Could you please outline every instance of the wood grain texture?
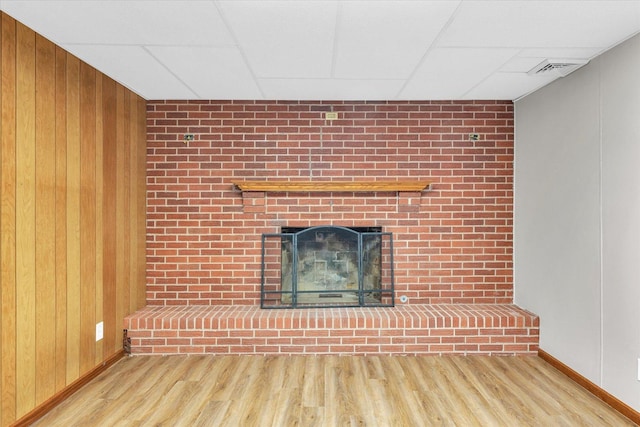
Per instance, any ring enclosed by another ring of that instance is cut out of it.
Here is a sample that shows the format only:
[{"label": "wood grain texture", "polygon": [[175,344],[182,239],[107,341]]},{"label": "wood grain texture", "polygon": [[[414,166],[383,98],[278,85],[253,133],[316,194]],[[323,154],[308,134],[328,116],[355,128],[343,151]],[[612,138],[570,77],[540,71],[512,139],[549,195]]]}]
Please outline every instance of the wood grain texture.
[{"label": "wood grain texture", "polygon": [[[126,141],[128,136],[126,132],[127,127],[125,121],[125,89],[121,86],[116,86],[116,93],[116,166],[116,180],[114,189],[116,193],[115,199],[116,219],[115,228],[111,231],[115,233],[116,245],[115,261],[116,265],[116,278],[115,319],[123,318],[128,307],[127,290],[129,286],[126,256],[128,249],[127,245],[128,229],[126,222],[128,218],[128,184],[126,180],[124,168],[128,165],[128,156],[126,150]],[[116,329],[110,332],[116,336],[112,337],[117,343],[121,333]]]},{"label": "wood grain texture", "polygon": [[604,390],[574,370],[557,359],[548,353],[540,349],[538,354],[541,358],[577,383],[600,399],[637,424],[640,425],[640,412],[635,410],[614,396]]},{"label": "wood grain texture", "polygon": [[39,421],[36,426],[62,425],[69,426],[149,426],[160,425],[183,426],[284,426],[293,425],[316,426],[358,425],[375,426],[526,426],[557,425],[628,426],[635,425],[538,357],[499,357],[477,356],[464,357],[324,356],[198,356],[144,356],[125,358],[102,374]]},{"label": "wood grain texture", "polygon": [[55,149],[55,45],[37,34],[36,39],[36,111],[35,135],[36,139],[36,213],[35,224],[36,240],[35,244],[36,258],[36,352],[36,406],[55,393],[56,360],[54,356],[56,345],[56,289],[55,282],[56,274],[55,243],[56,228],[55,205],[56,160]]},{"label": "wood grain texture", "polygon": [[67,137],[66,118],[67,114],[66,101],[66,67],[67,53],[60,48],[56,47],[56,101],[55,108],[56,112],[55,149],[56,174],[55,187],[56,209],[56,224],[55,228],[56,238],[55,256],[56,268],[56,274],[55,278],[56,284],[56,349],[55,353],[56,385],[56,391],[62,390],[66,384],[67,324],[67,212],[67,187],[66,183],[67,169],[66,141]]},{"label": "wood grain texture", "polygon": [[[83,375],[121,351],[122,321],[145,291],[144,277],[124,276],[126,292],[115,293],[115,275],[104,274],[115,262],[115,247],[107,254],[103,238],[114,234],[116,216],[125,222],[123,230],[133,230],[131,223],[145,224],[145,203],[127,203],[120,214],[115,202],[118,197],[130,200],[132,188],[145,188],[145,169],[132,167],[131,151],[127,148],[120,163],[115,162],[115,128],[138,130],[122,135],[133,145],[141,147],[144,156],[146,116],[145,101],[0,11],[0,107],[1,111],[0,134],[0,247],[1,262],[0,283],[0,347],[2,356],[0,364],[0,426],[12,425],[17,419],[55,396],[62,394]],[[145,248],[138,243],[126,247],[121,263],[129,271],[145,272]],[[106,97],[117,92],[131,105],[143,106],[142,110],[122,109],[117,115],[115,102],[106,101],[102,83],[108,80],[112,83]],[[102,319],[108,307],[109,322],[105,324],[105,336],[111,337],[108,347],[105,341],[95,342],[95,323]],[[115,176],[125,176],[126,186],[117,197]],[[112,278],[113,293],[108,290],[103,280]],[[112,224],[103,222],[106,212],[113,218]],[[113,158],[112,162],[102,159],[105,152]],[[105,176],[105,165],[113,166]],[[122,241],[128,242],[125,231]],[[104,150],[109,141],[113,146]]]},{"label": "wood grain texture", "polygon": [[12,424],[12,427],[25,427],[30,425],[44,416],[57,406],[83,387],[114,364],[124,356],[124,351],[120,351],[102,362],[87,373],[48,399],[15,423]]},{"label": "wood grain texture", "polygon": [[146,155],[147,151],[146,136],[146,102],[138,96],[137,101],[137,115],[134,121],[137,130],[137,134],[134,138],[137,155],[136,184],[137,203],[135,208],[136,212],[143,212],[145,215],[137,214],[134,219],[137,225],[137,246],[133,249],[132,256],[137,256],[135,263],[137,266],[137,276],[133,278],[132,282],[135,287],[137,304],[135,310],[143,308],[146,304],[146,214],[147,186],[146,179],[147,172],[146,165]]},{"label": "wood grain texture", "polygon": [[319,180],[309,181],[235,181],[232,183],[242,191],[275,192],[324,192],[328,191],[345,192],[402,191],[418,192],[422,191],[429,186],[429,182],[419,181],[323,181]]},{"label": "wood grain texture", "polygon": [[80,63],[80,89],[79,93],[81,118],[80,124],[80,245],[82,256],[80,260],[80,304],[81,309],[80,318],[80,374],[84,374],[94,366],[95,360],[96,286],[96,141],[96,71],[86,64]]},{"label": "wood grain texture", "polygon": [[119,140],[118,147],[122,150],[122,154],[118,160],[118,166],[119,172],[118,177],[122,179],[122,182],[118,182],[118,196],[117,200],[123,202],[118,207],[118,212],[121,216],[117,225],[118,235],[120,242],[119,251],[122,251],[119,260],[122,265],[121,288],[120,311],[118,318],[124,317],[126,313],[131,312],[131,290],[132,286],[131,271],[130,247],[131,231],[131,201],[130,197],[131,189],[131,163],[130,146],[132,143],[130,132],[132,125],[126,118],[131,116],[131,92],[120,86],[118,91],[118,95],[122,100],[122,106],[123,110],[120,116],[120,120],[122,133],[118,136]]},{"label": "wood grain texture", "polygon": [[36,306],[36,260],[35,205],[36,201],[35,166],[36,149],[35,126],[35,34],[19,23],[17,29],[16,68],[17,83],[16,98],[16,268],[16,346],[20,348],[19,355],[16,359],[16,382],[17,386],[16,405],[17,417],[27,413],[35,404],[36,362],[36,340],[35,336]]},{"label": "wood grain texture", "polygon": [[101,234],[101,243],[103,247],[103,268],[102,272],[103,284],[103,315],[105,335],[103,341],[104,355],[110,354],[117,345],[118,339],[116,330],[119,326],[116,321],[116,232],[116,181],[117,177],[116,148],[116,83],[110,78],[103,76],[102,88],[103,92],[102,106],[103,112],[103,154],[102,163],[103,169],[102,186],[102,198],[103,228]]},{"label": "wood grain texture", "polygon": [[[2,237],[4,221],[2,220],[3,214],[3,209],[6,209],[3,202],[3,192],[0,191],[0,260],[2,259],[3,249]],[[1,139],[2,131],[2,123],[0,120],[0,190],[5,178],[2,173],[3,167],[2,168],[3,154]],[[3,285],[4,274],[0,273],[0,308],[2,308],[3,292],[6,292]],[[0,78],[0,111],[2,104],[2,81]],[[2,360],[0,356],[0,378],[3,377],[3,366]],[[0,331],[0,354],[2,354],[3,344],[2,334]],[[5,405],[0,404],[0,423],[3,417],[3,406]],[[0,18],[0,47],[2,40],[2,21]],[[4,325],[3,324],[2,320],[3,316],[2,312],[0,309],[0,326]],[[0,56],[0,73],[1,75],[2,66],[1,53]],[[4,262],[0,262],[0,267],[4,269]],[[2,387],[2,382],[0,382],[0,391]],[[13,158],[9,160],[13,162]]]},{"label": "wood grain texture", "polygon": [[81,166],[80,151],[81,147],[80,134],[80,85],[79,81],[80,63],[77,58],[69,57],[67,60],[66,81],[67,92],[66,96],[67,106],[66,122],[67,126],[67,147],[66,178],[67,201],[66,212],[67,224],[66,228],[67,258],[67,308],[66,312],[67,332],[66,374],[66,382],[70,383],[80,375],[81,297],[81,253],[80,230],[80,192]]},{"label": "wood grain texture", "polygon": [[[95,171],[95,195],[96,199],[95,220],[95,252],[96,256],[95,263],[95,288],[94,315],[96,323],[103,320],[103,306],[104,302],[103,281],[103,274],[104,250],[102,238],[103,230],[103,208],[104,204],[103,189],[104,184],[103,179],[103,146],[104,140],[103,133],[104,129],[103,125],[102,84],[102,78],[98,73],[95,77],[95,109],[96,113],[95,130],[95,157],[94,161]],[[112,353],[104,355],[104,339],[95,342],[94,355],[94,364],[98,364]]]},{"label": "wood grain texture", "polygon": [[0,31],[2,46],[0,51],[2,72],[1,85],[1,126],[0,153],[1,159],[0,178],[1,182],[0,191],[0,260],[1,264],[0,274],[2,321],[0,332],[2,374],[0,380],[0,389],[2,393],[0,401],[0,424],[7,425],[16,418],[16,279],[16,216],[15,207],[17,184],[15,178],[16,174],[15,115],[16,68],[15,63],[16,33],[16,22],[2,13]]},{"label": "wood grain texture", "polygon": [[[129,250],[132,257],[139,257],[130,261],[130,274],[131,294],[129,311],[136,311],[146,305],[146,287],[135,286],[136,283],[146,282],[146,217],[137,214],[141,211],[146,211],[146,181],[141,179],[129,179],[130,189],[130,229]],[[131,118],[128,142],[129,140],[130,176],[146,175],[146,143],[142,143],[146,138],[146,126],[140,126],[138,118],[146,117],[146,104],[137,97],[131,97],[130,102],[131,106],[130,113]]]}]

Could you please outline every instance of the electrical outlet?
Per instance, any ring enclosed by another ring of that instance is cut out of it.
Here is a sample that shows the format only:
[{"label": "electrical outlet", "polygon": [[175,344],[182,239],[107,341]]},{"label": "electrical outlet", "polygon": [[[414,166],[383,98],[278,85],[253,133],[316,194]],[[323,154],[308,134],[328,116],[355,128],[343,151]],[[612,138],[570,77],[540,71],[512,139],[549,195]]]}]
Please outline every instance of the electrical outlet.
[{"label": "electrical outlet", "polygon": [[640,381],[640,358],[638,358],[638,362],[637,375],[637,380]]},{"label": "electrical outlet", "polygon": [[334,120],[338,119],[338,113],[336,112],[325,112],[325,120]]},{"label": "electrical outlet", "polygon": [[96,324],[96,342],[102,340],[104,335],[104,326],[102,321]]}]

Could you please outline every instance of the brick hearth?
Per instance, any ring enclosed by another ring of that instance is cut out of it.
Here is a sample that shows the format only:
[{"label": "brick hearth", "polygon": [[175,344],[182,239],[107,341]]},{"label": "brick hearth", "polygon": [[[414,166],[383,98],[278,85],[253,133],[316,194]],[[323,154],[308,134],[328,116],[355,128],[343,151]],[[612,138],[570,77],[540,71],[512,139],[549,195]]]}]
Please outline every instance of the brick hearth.
[{"label": "brick hearth", "polygon": [[284,310],[262,310],[253,306],[149,306],[127,317],[124,326],[128,331],[134,354],[267,354],[290,355],[296,354],[423,355],[464,354],[511,355],[537,354],[540,322],[536,316],[513,305],[474,304],[470,305],[406,305],[390,308],[347,308]]}]

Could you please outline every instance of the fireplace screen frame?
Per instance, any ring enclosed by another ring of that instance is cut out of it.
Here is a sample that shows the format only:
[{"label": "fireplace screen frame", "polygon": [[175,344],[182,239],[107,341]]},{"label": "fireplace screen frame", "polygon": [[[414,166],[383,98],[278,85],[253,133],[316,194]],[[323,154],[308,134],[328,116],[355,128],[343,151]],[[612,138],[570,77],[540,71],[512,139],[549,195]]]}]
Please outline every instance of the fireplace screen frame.
[{"label": "fireplace screen frame", "polygon": [[[347,227],[327,225],[304,228],[283,228],[281,233],[262,233],[260,306],[264,309],[317,308],[342,307],[394,307],[395,303],[393,249],[393,235],[389,232],[384,232],[378,227]],[[324,266],[327,262],[337,265],[339,277],[329,285],[317,283],[309,288],[309,260],[305,258],[301,259],[301,255],[310,250],[304,248],[310,245],[319,247],[318,252],[324,252],[318,258],[324,258],[312,263],[311,269],[318,269],[317,265]],[[329,251],[329,261],[327,261],[327,246],[336,246],[343,249]],[[330,240],[337,235],[342,239],[336,243]],[[369,269],[369,273],[365,274],[365,269]]]}]

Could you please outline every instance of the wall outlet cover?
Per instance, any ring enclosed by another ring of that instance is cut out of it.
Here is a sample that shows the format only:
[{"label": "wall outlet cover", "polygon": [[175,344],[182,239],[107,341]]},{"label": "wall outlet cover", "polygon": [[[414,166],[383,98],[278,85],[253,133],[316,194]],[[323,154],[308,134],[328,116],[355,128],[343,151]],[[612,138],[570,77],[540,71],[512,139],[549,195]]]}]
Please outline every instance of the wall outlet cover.
[{"label": "wall outlet cover", "polygon": [[104,336],[104,326],[102,321],[96,324],[96,342],[102,340]]}]

